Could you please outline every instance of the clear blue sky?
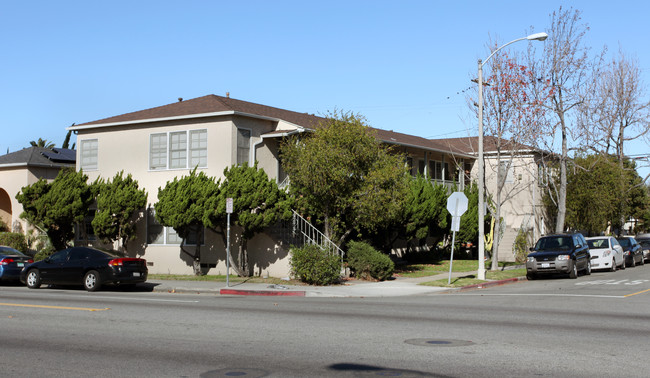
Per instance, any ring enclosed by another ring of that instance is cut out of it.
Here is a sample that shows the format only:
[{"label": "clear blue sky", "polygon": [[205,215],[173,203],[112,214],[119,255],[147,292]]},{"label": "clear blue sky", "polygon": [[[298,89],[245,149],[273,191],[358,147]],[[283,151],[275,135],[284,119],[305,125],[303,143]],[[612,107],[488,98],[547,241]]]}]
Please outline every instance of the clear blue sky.
[{"label": "clear blue sky", "polygon": [[[646,1],[555,1],[535,2],[513,1],[384,1],[380,0],[274,1],[165,1],[5,1],[0,12],[0,125],[0,154],[29,146],[29,141],[43,138],[61,145],[67,126],[175,102],[178,97],[189,99],[209,94],[230,95],[234,98],[302,112],[321,114],[336,108],[365,114],[372,126],[430,138],[476,135],[475,119],[469,119],[462,91],[471,86],[470,78],[475,77],[477,59],[487,57],[486,43],[490,38],[505,42],[526,35],[530,27],[543,32],[549,25],[549,14],[563,5],[583,10],[583,20],[591,27],[586,40],[596,51],[606,44],[612,53],[619,49],[638,59],[646,85],[650,85],[650,54],[646,28],[650,7]],[[639,140],[628,153],[649,153],[647,143]],[[527,42],[519,42],[507,48],[525,50]]]}]

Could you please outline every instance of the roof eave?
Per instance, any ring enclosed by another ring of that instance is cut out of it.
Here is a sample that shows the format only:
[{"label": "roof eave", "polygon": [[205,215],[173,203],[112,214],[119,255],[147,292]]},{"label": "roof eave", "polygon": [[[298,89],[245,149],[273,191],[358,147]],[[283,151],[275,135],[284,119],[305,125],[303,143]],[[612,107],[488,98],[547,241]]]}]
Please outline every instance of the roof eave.
[{"label": "roof eave", "polygon": [[[230,111],[226,111],[205,113],[193,114],[178,116],[142,119],[118,122],[100,123],[85,125],[76,125],[67,127],[66,130],[71,131],[75,131],[100,128],[133,125],[137,124],[170,121],[200,118],[217,117],[221,116],[236,115],[265,120],[277,122],[281,120],[277,118],[242,112],[229,110]],[[282,121],[293,125],[293,123],[283,120]]]},{"label": "roof eave", "polygon": [[402,146],[420,149],[439,153],[450,154],[461,157],[466,158],[475,159],[476,157],[470,154],[460,152],[456,152],[448,150],[439,149],[417,145],[416,145],[394,141],[382,140],[382,142],[389,144],[397,145]]}]

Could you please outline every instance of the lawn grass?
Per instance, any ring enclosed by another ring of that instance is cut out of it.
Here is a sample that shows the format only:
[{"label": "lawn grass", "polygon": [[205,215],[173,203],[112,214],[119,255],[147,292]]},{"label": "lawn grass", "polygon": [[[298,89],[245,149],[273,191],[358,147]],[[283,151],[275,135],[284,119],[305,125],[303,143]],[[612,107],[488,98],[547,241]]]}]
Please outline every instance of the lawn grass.
[{"label": "lawn grass", "polygon": [[[442,260],[424,264],[407,264],[396,266],[394,276],[397,277],[409,277],[413,278],[431,276],[449,272],[449,260]],[[193,281],[226,282],[226,275],[204,275],[200,276],[192,275],[164,274],[148,274],[148,280],[174,280]],[[289,280],[273,277],[265,278],[257,276],[251,277],[239,277],[231,274],[229,281],[235,283],[257,283],[295,285],[304,285],[306,284],[298,280]],[[440,280],[422,283],[420,285],[450,287],[460,287],[485,282],[477,279],[473,273],[466,276],[452,279],[451,285],[447,285],[448,278]],[[517,269],[490,271],[491,262],[489,260],[485,262],[487,280],[498,280],[516,277],[525,276],[526,273],[525,269]],[[459,260],[453,260],[452,272],[474,272],[477,268],[477,260]],[[517,265],[514,263],[499,263],[501,268],[512,265]]]},{"label": "lawn grass", "polygon": [[[397,266],[395,270],[395,275],[402,277],[409,277],[413,278],[429,276],[447,272],[449,272],[450,260],[441,260],[432,263],[424,264],[409,264]],[[477,260],[453,260],[452,272],[470,272],[478,269],[478,264]],[[516,265],[516,263],[499,263],[500,268],[501,267]],[[491,261],[487,260],[485,263],[486,270],[489,270],[491,266]]]},{"label": "lawn grass", "polygon": [[502,280],[511,278],[522,277],[526,275],[526,268],[521,268],[518,269],[490,271],[486,271],[486,280],[478,280],[474,274],[450,279],[452,283],[448,284],[448,278],[432,281],[421,283],[420,285],[428,286],[447,287],[462,287],[486,282],[490,280]]}]

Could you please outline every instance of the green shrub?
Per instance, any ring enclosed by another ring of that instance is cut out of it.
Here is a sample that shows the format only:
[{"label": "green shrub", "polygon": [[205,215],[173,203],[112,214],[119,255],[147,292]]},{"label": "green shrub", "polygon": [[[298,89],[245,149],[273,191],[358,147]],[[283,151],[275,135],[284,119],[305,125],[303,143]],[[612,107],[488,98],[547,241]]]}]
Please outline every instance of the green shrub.
[{"label": "green shrub", "polygon": [[8,246],[17,250],[23,253],[27,253],[28,249],[27,241],[24,234],[18,233],[6,232],[2,232],[0,235],[0,245]]},{"label": "green shrub", "polygon": [[301,248],[292,248],[290,262],[292,273],[305,283],[317,285],[328,285],[338,281],[340,277],[341,265],[340,257],[323,250],[319,247],[315,245],[307,245]]},{"label": "green shrub", "polygon": [[368,244],[363,242],[355,242],[348,243],[348,249],[347,254],[349,267],[354,273],[356,277],[363,279],[373,279],[381,281],[385,280],[391,277],[394,271],[394,264],[390,257],[376,250]]},{"label": "green shrub", "polygon": [[48,246],[43,249],[42,249],[34,255],[34,261],[40,261],[53,254],[55,251],[54,247],[50,245],[48,245]]}]

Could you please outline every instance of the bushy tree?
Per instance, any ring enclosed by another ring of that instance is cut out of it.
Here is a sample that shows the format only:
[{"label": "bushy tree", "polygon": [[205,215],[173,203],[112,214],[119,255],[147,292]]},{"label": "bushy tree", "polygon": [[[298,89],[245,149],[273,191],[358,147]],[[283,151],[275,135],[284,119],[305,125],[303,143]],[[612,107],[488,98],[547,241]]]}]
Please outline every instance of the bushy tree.
[{"label": "bushy tree", "polygon": [[582,157],[577,157],[570,167],[567,183],[567,210],[566,225],[573,229],[586,231],[591,235],[601,235],[612,221],[617,219],[619,210],[618,201],[621,191],[619,178],[620,174],[618,165],[613,157],[607,158],[594,155]]},{"label": "bushy tree", "polygon": [[[469,242],[474,245],[478,245],[478,187],[474,182],[472,185],[466,186],[463,191],[468,199],[468,209],[461,217],[459,230],[456,234],[456,243],[464,243]],[[489,229],[490,216],[486,214],[484,221],[486,225],[485,229]],[[450,220],[451,216],[452,215],[448,215]]]},{"label": "bushy tree", "polygon": [[374,234],[366,235],[373,238],[373,244],[379,246],[386,252],[391,250],[395,241],[401,239],[411,242],[416,242],[426,238],[430,235],[443,235],[448,225],[448,214],[446,210],[447,190],[442,184],[433,184],[423,176],[419,175],[414,179],[405,175],[407,181],[408,189],[400,214],[397,218]]},{"label": "bushy tree", "polygon": [[193,270],[196,275],[201,275],[201,268],[200,264],[201,256],[200,244],[203,239],[204,226],[212,226],[217,223],[215,208],[212,201],[218,196],[219,188],[213,177],[209,177],[203,172],[196,173],[196,167],[188,175],[167,182],[165,187],[158,190],[158,202],[154,205],[156,220],[164,226],[172,227],[184,241],[188,238],[191,232],[197,232],[197,238],[196,247],[193,255],[184,249],[181,250],[193,258]]},{"label": "bushy tree", "polygon": [[366,229],[372,232],[396,218],[401,211],[403,199],[406,195],[407,187],[404,177],[406,170],[403,157],[395,153],[377,139],[362,116],[344,112],[333,112],[311,134],[286,140],[281,147],[283,166],[291,178],[291,192],[295,195],[300,212],[310,215],[317,223],[322,225],[325,235],[339,244],[345,242],[354,230]]},{"label": "bushy tree", "polygon": [[144,189],[139,189],[137,181],[132,178],[131,173],[124,177],[124,172],[122,171],[115,175],[113,179],[108,181],[99,180],[96,182],[97,188],[96,205],[97,203],[97,211],[92,222],[93,230],[97,236],[106,242],[113,242],[117,240],[121,242],[122,250],[126,253],[127,242],[135,237],[135,224],[137,220],[135,214],[146,206],[147,194]]},{"label": "bushy tree", "polygon": [[76,172],[72,170],[61,170],[56,178],[51,184],[42,179],[31,185],[22,188],[16,196],[17,200],[22,204],[24,211],[21,217],[38,227],[45,230],[55,249],[64,249],[68,241],[74,238],[74,226],[78,223],[82,223],[89,207],[94,199],[91,188],[87,183],[87,177],[82,171]]},{"label": "bushy tree", "polygon": [[257,162],[251,168],[246,162],[242,165],[229,167],[224,170],[224,179],[219,186],[219,196],[214,206],[217,210],[217,216],[224,230],[226,215],[226,198],[233,198],[233,212],[230,220],[242,228],[238,252],[238,258],[236,262],[232,260],[232,265],[239,276],[250,276],[248,257],[247,242],[258,233],[282,219],[288,219],[291,215],[291,204],[285,192],[279,189],[275,181],[270,179],[263,169],[258,169]]}]

